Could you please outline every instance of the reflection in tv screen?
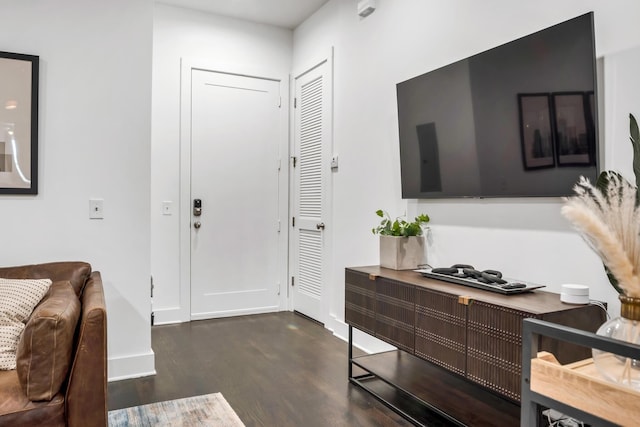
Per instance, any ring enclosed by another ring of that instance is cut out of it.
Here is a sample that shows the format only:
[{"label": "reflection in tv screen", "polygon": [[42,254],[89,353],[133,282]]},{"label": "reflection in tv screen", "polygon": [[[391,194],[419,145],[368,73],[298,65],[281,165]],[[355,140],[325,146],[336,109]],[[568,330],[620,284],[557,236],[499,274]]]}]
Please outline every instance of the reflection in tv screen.
[{"label": "reflection in tv screen", "polygon": [[565,196],[571,194],[573,186],[581,175],[596,180],[598,170],[597,112],[593,13],[589,13],[400,83],[397,90],[402,192],[403,198],[423,198]]}]

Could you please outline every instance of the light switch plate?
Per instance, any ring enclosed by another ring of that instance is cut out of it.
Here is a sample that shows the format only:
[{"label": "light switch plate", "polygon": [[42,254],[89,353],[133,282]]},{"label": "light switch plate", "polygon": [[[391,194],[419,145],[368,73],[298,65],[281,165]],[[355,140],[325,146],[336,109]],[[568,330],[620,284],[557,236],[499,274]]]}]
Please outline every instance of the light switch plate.
[{"label": "light switch plate", "polygon": [[337,156],[337,154],[333,156],[331,160],[331,169],[337,169],[339,164],[338,154]]}]

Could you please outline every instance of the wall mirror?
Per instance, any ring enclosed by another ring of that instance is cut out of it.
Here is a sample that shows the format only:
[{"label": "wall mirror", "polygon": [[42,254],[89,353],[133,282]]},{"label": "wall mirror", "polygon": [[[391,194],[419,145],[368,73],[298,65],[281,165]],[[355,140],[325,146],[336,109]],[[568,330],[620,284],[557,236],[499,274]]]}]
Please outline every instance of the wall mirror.
[{"label": "wall mirror", "polygon": [[39,56],[4,52],[0,52],[0,194],[37,194],[38,148],[38,84]]}]

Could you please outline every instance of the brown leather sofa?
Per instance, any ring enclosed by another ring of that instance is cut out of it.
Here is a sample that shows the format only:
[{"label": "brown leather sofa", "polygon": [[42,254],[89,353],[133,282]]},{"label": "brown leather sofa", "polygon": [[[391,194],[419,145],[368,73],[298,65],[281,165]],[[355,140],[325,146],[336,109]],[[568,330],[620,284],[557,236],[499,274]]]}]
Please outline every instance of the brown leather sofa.
[{"label": "brown leather sofa", "polygon": [[0,268],[0,278],[19,279],[51,279],[53,283],[28,320],[19,342],[16,360],[17,366],[16,370],[0,371],[0,426],[79,426],[77,427],[107,426],[107,349],[106,310],[102,280],[99,272],[92,272],[90,264],[82,262],[58,262],[15,267]]}]

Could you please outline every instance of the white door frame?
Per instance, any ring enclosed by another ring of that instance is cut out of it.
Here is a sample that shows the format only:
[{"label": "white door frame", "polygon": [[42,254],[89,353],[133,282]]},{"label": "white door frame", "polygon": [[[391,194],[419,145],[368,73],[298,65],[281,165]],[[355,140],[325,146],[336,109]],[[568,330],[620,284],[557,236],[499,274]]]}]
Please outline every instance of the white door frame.
[{"label": "white door frame", "polygon": [[192,217],[191,196],[191,70],[196,69],[273,80],[280,82],[281,107],[282,109],[280,126],[282,139],[279,144],[279,165],[280,169],[279,196],[280,227],[278,249],[281,254],[278,278],[280,293],[279,304],[282,309],[288,306],[287,284],[288,270],[288,218],[289,213],[288,204],[289,170],[287,166],[289,157],[288,125],[289,111],[289,76],[273,69],[264,69],[250,65],[222,63],[202,58],[181,58],[180,126],[180,181],[179,234],[180,255],[179,264],[180,275],[178,312],[181,322],[191,321],[191,304],[190,300],[191,284],[191,221]]},{"label": "white door frame", "polygon": [[[330,309],[334,291],[331,282],[333,259],[333,223],[332,219],[333,181],[333,172],[328,169],[330,165],[326,165],[326,171],[327,175],[326,186],[323,196],[323,221],[327,227],[323,231],[323,257],[322,274],[325,282],[322,287],[321,304],[322,318],[318,320],[327,326],[331,320]],[[326,62],[329,70],[327,78],[327,82],[331,96],[329,107],[328,131],[329,137],[329,143],[327,149],[332,156],[334,152],[333,105],[334,90],[333,85],[333,66],[334,48],[331,47],[304,62],[304,66],[296,67],[291,77],[290,85],[292,94],[292,102],[295,95],[295,80]],[[291,286],[291,278],[295,273],[296,269],[292,262],[295,258],[292,252],[296,247],[296,242],[291,241],[293,233],[290,233],[288,240],[289,244],[288,295],[292,295]],[[294,197],[296,193],[293,170],[289,176],[289,189],[291,202],[289,206],[289,219],[288,228],[292,226],[291,219],[295,214]],[[291,105],[290,135],[291,133],[289,152],[295,155],[295,127],[293,105]],[[293,298],[289,298],[288,308],[291,312],[295,309]],[[288,165],[292,167],[291,160]]]}]

